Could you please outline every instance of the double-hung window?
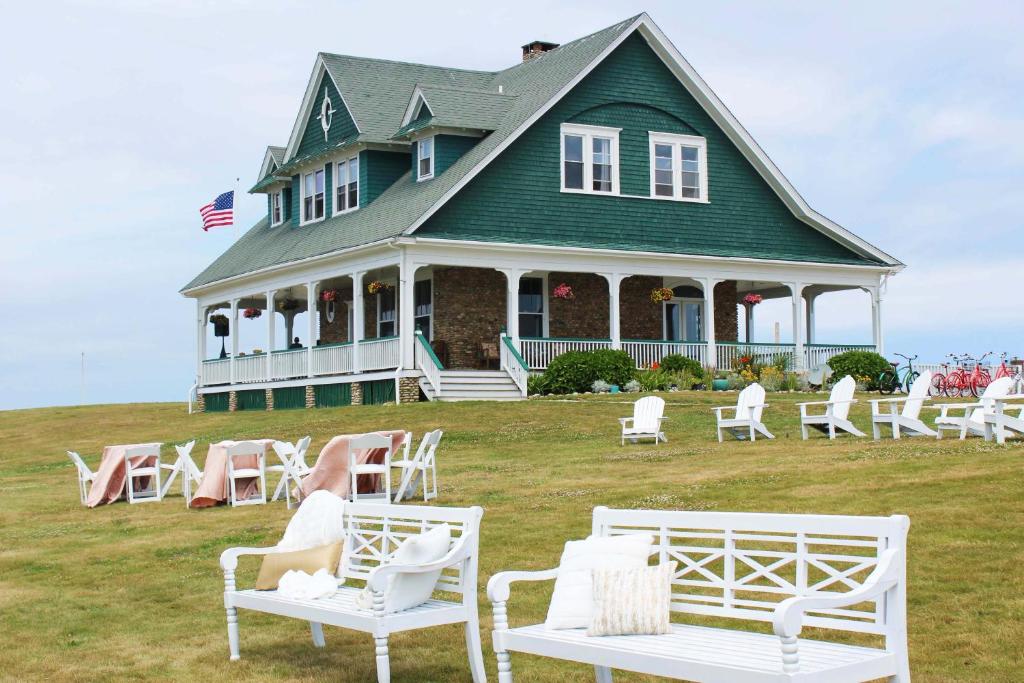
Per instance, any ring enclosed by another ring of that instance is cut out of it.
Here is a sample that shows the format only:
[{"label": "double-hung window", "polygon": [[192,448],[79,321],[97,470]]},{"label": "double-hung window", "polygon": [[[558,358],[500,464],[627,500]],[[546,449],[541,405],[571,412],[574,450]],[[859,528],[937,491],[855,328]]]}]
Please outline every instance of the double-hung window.
[{"label": "double-hung window", "polygon": [[302,222],[308,222],[324,218],[325,196],[325,172],[323,168],[303,175],[303,211]]},{"label": "double-hung window", "polygon": [[276,226],[282,223],[283,219],[282,207],[283,195],[283,190],[279,190],[279,191],[271,193],[271,225]]},{"label": "double-hung window", "polygon": [[415,330],[422,332],[429,341],[432,337],[431,330],[432,304],[432,280],[417,280],[414,285],[414,326]]},{"label": "double-hung window", "polygon": [[397,336],[397,299],[394,286],[381,290],[377,295],[377,332],[378,338]]},{"label": "double-hung window", "polygon": [[561,125],[562,191],[601,194],[619,194],[618,141],[620,129],[576,124]]},{"label": "double-hung window", "polygon": [[708,184],[706,140],[701,137],[685,135],[650,132],[649,136],[650,142],[651,197],[687,201],[706,202],[708,195]]},{"label": "double-hung window", "polygon": [[545,295],[544,279],[537,277],[521,277],[519,285],[518,297],[519,313],[519,333],[521,337],[544,337]]},{"label": "double-hung window", "polygon": [[417,141],[417,180],[423,180],[434,177],[434,138],[430,137]]},{"label": "double-hung window", "polygon": [[359,176],[358,157],[353,157],[349,159],[337,162],[335,170],[335,192],[334,213],[337,214],[358,208],[358,193]]}]

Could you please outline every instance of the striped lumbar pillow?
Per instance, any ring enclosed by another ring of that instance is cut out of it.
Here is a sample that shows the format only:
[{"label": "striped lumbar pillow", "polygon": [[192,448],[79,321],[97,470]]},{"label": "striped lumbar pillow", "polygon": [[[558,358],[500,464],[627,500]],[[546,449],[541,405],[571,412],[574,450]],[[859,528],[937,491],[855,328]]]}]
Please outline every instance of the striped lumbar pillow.
[{"label": "striped lumbar pillow", "polygon": [[650,635],[665,634],[671,631],[670,619],[671,581],[677,566],[677,562],[668,562],[651,567],[616,569],[594,569],[593,574],[593,616],[587,631],[587,636],[636,635]]}]

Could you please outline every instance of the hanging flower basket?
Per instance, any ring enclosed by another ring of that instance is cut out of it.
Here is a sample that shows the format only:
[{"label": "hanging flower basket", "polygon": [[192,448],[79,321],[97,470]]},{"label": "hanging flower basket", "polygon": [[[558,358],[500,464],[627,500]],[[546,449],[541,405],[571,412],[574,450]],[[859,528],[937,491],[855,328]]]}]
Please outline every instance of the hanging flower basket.
[{"label": "hanging flower basket", "polygon": [[320,300],[323,302],[336,302],[339,297],[339,293],[337,289],[327,289],[322,291],[320,295]]},{"label": "hanging flower basket", "polygon": [[756,294],[751,293],[744,296],[743,300],[744,304],[755,305],[762,303],[763,299],[762,295]]},{"label": "hanging flower basket", "polygon": [[553,289],[553,297],[557,299],[572,300],[576,297],[571,286],[565,283],[561,283]]},{"label": "hanging flower basket", "polygon": [[209,322],[214,325],[214,333],[216,337],[225,337],[229,335],[229,319],[226,315],[220,314],[210,315]]},{"label": "hanging flower basket", "polygon": [[285,311],[292,311],[297,310],[299,306],[299,302],[294,299],[286,299],[281,302],[280,306],[280,310]]},{"label": "hanging flower basket", "polygon": [[671,300],[674,295],[672,289],[662,287],[652,289],[650,296],[652,302],[656,304]]},{"label": "hanging flower basket", "polygon": [[385,290],[389,290],[393,287],[391,285],[381,281],[373,281],[368,284],[367,289],[368,293],[372,295],[377,294]]},{"label": "hanging flower basket", "polygon": [[262,316],[262,310],[254,307],[250,307],[243,310],[243,316],[247,319],[256,319]]}]

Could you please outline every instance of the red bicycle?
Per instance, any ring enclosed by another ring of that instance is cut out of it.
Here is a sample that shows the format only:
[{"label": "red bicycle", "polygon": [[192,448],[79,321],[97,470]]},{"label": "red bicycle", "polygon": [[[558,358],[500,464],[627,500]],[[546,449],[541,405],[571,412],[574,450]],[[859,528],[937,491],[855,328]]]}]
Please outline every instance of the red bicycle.
[{"label": "red bicycle", "polygon": [[[977,360],[968,355],[957,356],[953,354],[948,355],[956,364],[956,368],[944,375],[938,374],[933,379],[930,392],[934,396],[940,395],[936,391],[940,386],[943,393],[952,398],[971,396],[978,397],[991,382],[991,377],[987,369],[982,366],[982,361],[992,353],[990,351]],[[944,369],[948,367],[945,363]]]},{"label": "red bicycle", "polygon": [[1001,361],[995,372],[994,379],[1009,378],[1014,381],[1014,393],[1019,393],[1024,382],[1024,368],[1020,365],[1015,363],[1012,367],[1007,365],[1008,353],[1004,352],[1000,354]]}]

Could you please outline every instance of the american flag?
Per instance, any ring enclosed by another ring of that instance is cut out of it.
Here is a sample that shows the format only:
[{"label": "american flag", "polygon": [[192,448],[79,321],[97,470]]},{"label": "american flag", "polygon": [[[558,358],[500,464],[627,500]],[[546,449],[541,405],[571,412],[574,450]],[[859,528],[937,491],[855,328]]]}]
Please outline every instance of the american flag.
[{"label": "american flag", "polygon": [[212,227],[232,226],[233,222],[233,205],[234,191],[229,191],[216,197],[214,201],[203,206],[199,211],[203,220],[203,227],[204,231],[208,231]]}]

